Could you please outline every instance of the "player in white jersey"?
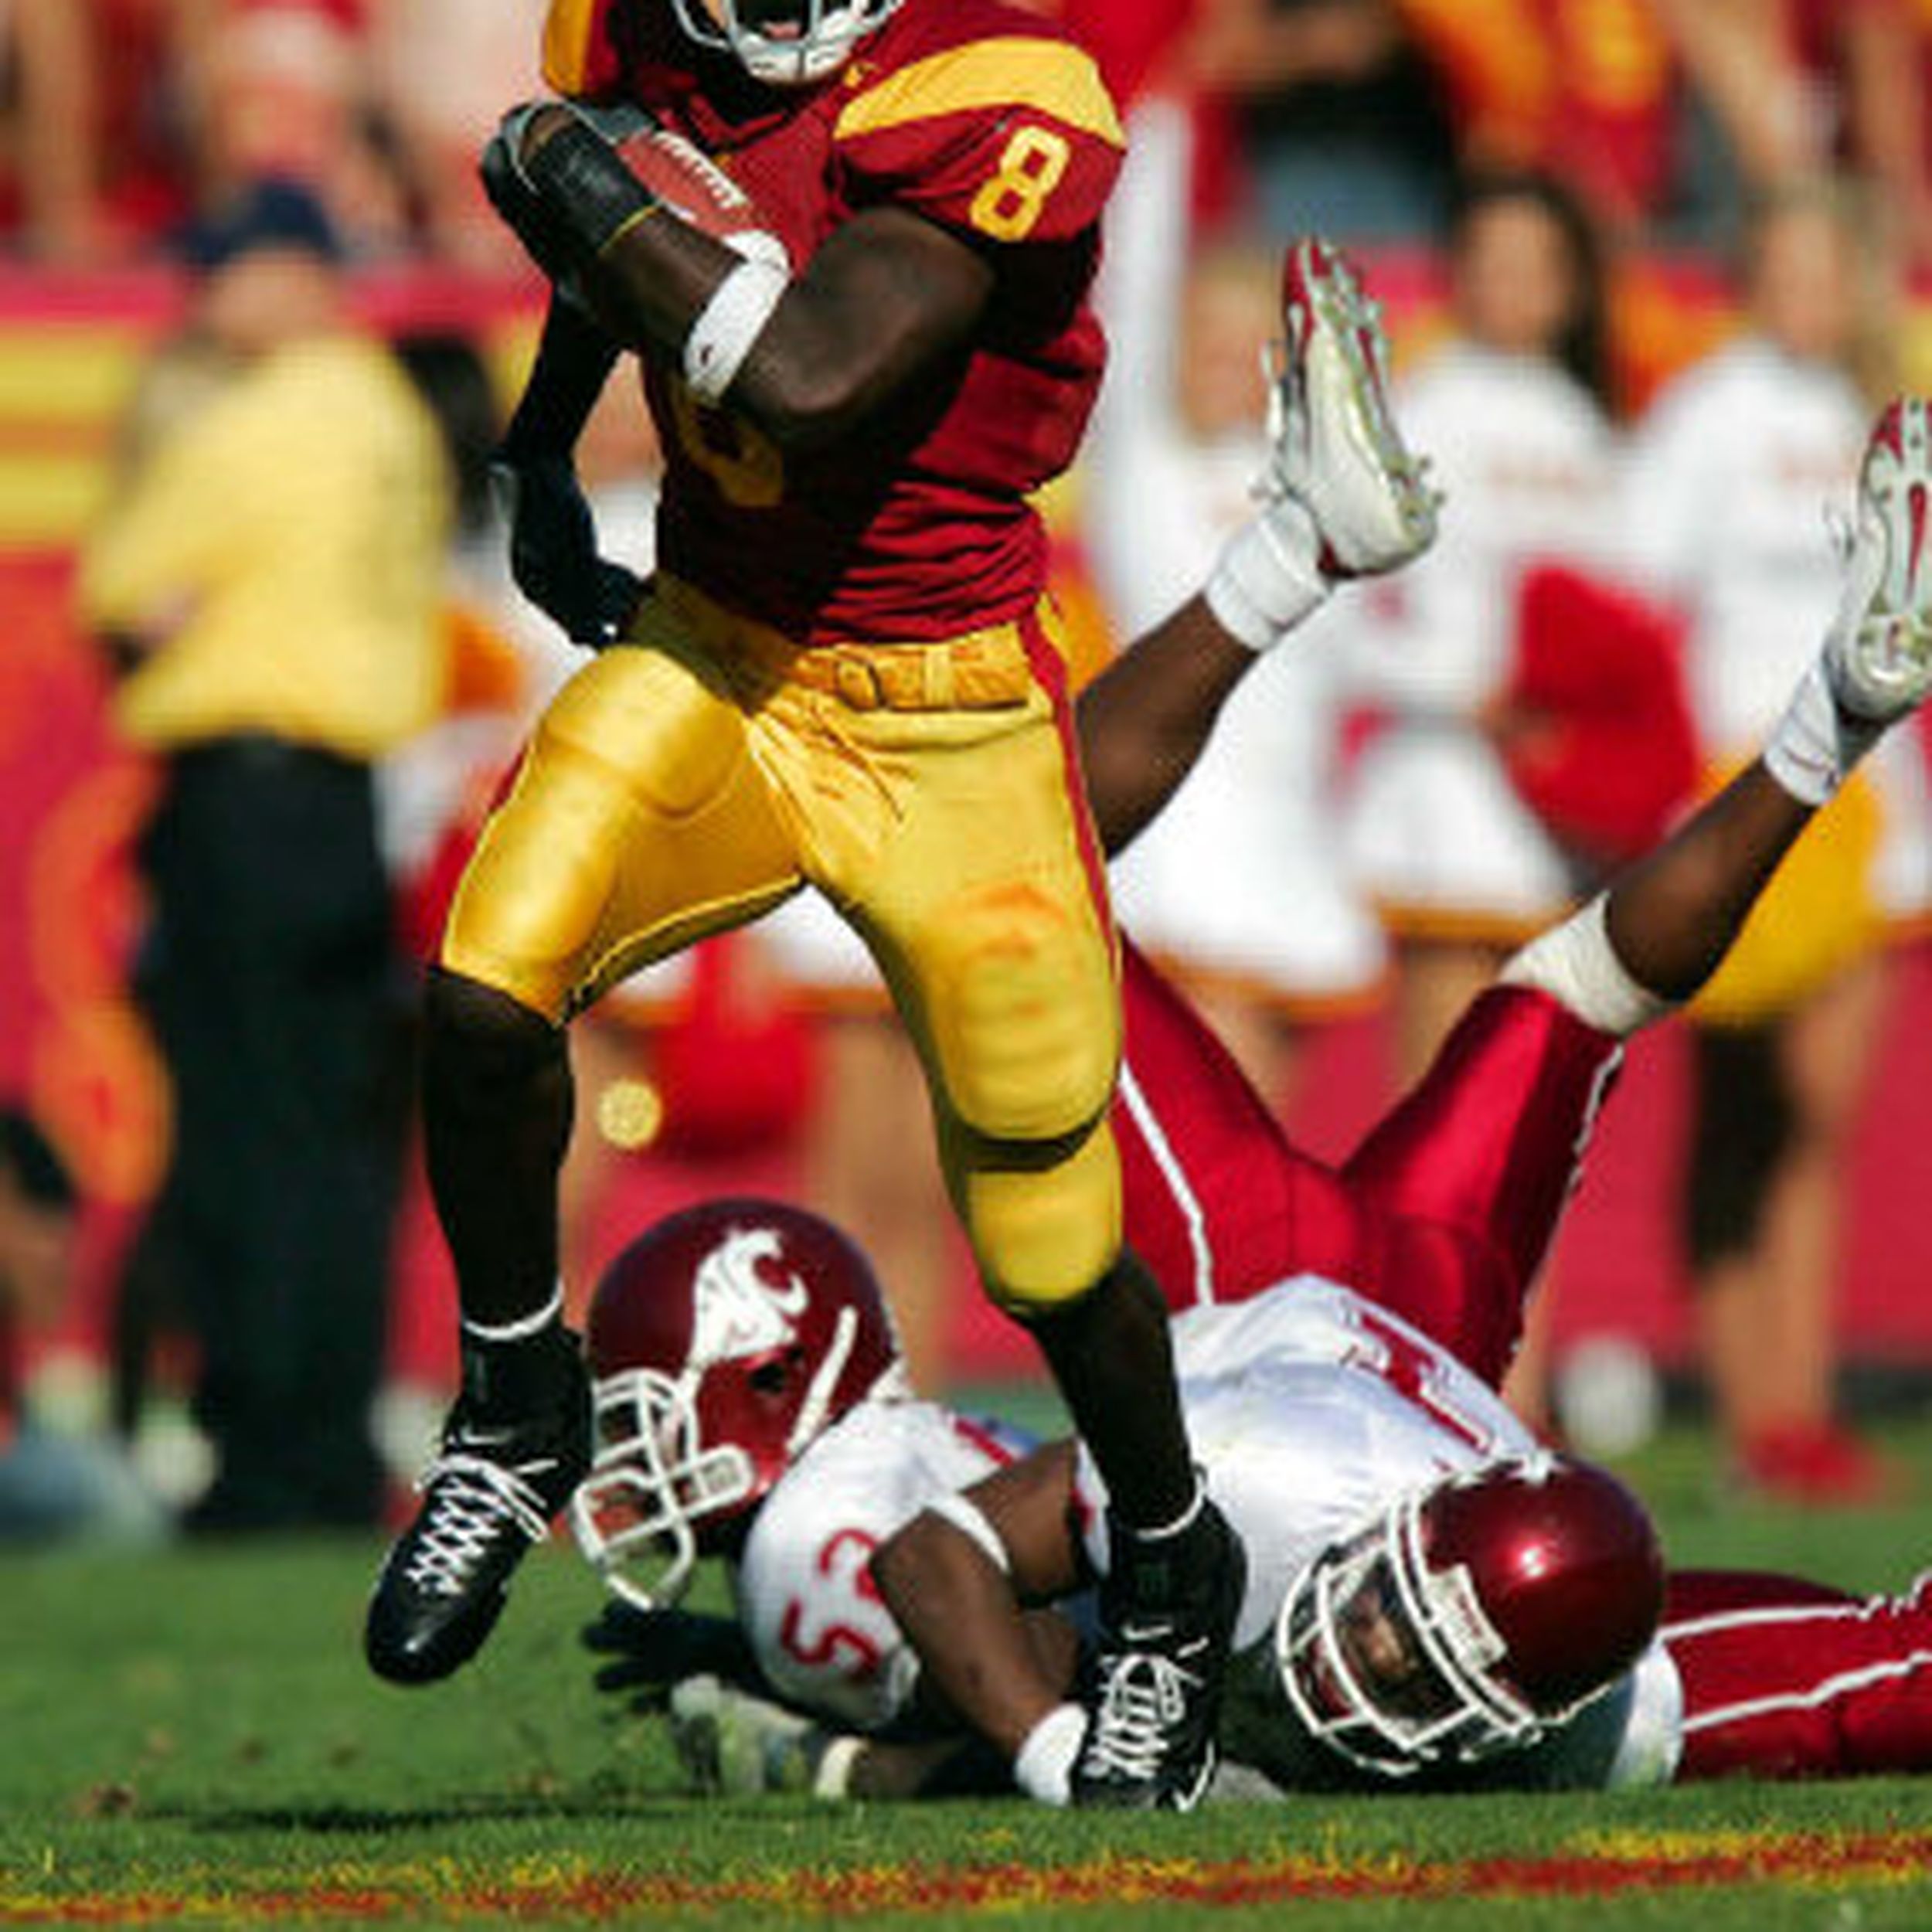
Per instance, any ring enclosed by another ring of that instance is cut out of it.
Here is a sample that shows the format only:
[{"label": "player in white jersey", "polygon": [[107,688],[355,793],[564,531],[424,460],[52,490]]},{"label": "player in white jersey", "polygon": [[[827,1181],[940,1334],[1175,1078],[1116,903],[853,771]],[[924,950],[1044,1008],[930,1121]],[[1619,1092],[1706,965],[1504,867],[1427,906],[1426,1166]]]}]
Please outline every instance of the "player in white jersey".
[{"label": "player in white jersey", "polygon": [[[1736,1764],[1731,1723],[1832,1706],[1819,1736],[1760,1738],[1763,1769],[1845,1770],[1932,1764],[1932,1713],[1915,1709],[1929,1607],[1913,1597],[1821,1618],[1815,1586],[1680,1577],[1673,1586],[1683,1654],[1640,1656],[1662,1604],[1662,1574],[1645,1622],[1642,1533],[1636,1522],[1572,1545],[1612,1557],[1604,1617],[1526,1608],[1526,1588],[1565,1590],[1565,1564],[1539,1561],[1513,1572],[1451,1533],[1472,1473],[1521,1456],[1525,1438],[1491,1396],[1519,1334],[1523,1298],[1555,1225],[1624,1036],[1675,1009],[1714,972],[1778,862],[1889,723],[1914,710],[1932,683],[1932,405],[1896,403],[1872,429],[1859,474],[1855,529],[1838,609],[1760,757],[1645,861],[1518,954],[1461,1023],[1423,1082],[1336,1174],[1289,1148],[1217,1147],[1197,1202],[1249,1203],[1232,1250],[1271,1261],[1280,1281],[1243,1307],[1206,1307],[1175,1322],[1184,1404],[1209,1488],[1242,1538],[1250,1568],[1222,1743],[1266,1774],[1298,1783],[1311,1758],[1373,1777],[1574,1778],[1573,1726],[1600,1726],[1604,1699],[1621,1700],[1616,1733],[1584,1756],[1594,1781],[1669,1775],[1685,1743]],[[920,1655],[928,1692],[1009,1757],[1023,1789],[1061,1803],[1072,1752],[1138,1759],[1150,1720],[1174,1689],[1158,1669],[1107,1685],[1090,1722],[1040,1658],[1019,1610],[1105,1570],[1106,1557],[1075,1528],[1100,1499],[1090,1465],[1056,1446],[915,1519],[879,1553],[873,1573]],[[1523,1499],[1581,1481],[1573,1464],[1521,1471]],[[1782,1638],[1798,1616],[1808,1619],[1801,1665]],[[1756,1686],[1736,1702],[1701,1702],[1709,1686]],[[1128,1073],[1141,1071],[1131,1002]]]},{"label": "player in white jersey", "polygon": [[[1932,1686],[1921,1682],[1932,1603],[1854,1599],[1793,1579],[1677,1573],[1653,1649],[1665,1582],[1642,1512],[1600,1473],[1536,1454],[1493,1393],[1624,1034],[1672,1009],[1712,971],[1775,862],[1865,750],[1932,684],[1932,566],[1917,538],[1932,491],[1932,408],[1914,402],[1887,412],[1869,444],[1845,600],[1760,760],[1607,893],[1529,946],[1468,1015],[1423,1083],[1338,1170],[1294,1149],[1223,1051],[1131,951],[1126,974],[1127,1063],[1118,1107],[1131,1230],[1187,1312],[1175,1325],[1182,1395],[1210,1485],[1249,1547],[1252,1577],[1222,1737],[1229,1756],[1282,1783],[1407,1777],[1588,1784],[1741,1769],[1795,1775],[1932,1765]],[[815,1269],[756,1223],[719,1230],[645,1301],[686,1310],[668,1345],[597,1363],[620,1418],[628,1369],[667,1400],[606,1430],[590,1545],[608,1566],[707,1537],[741,1552],[740,1605],[764,1681],[827,1716],[855,1708],[793,1667],[843,1673],[870,1712],[975,1730],[1036,1796],[1060,1796],[1089,1718],[1063,1697],[1075,1665],[1073,1627],[1019,1607],[1057,1598],[1099,1573],[1108,1553],[1075,1528],[1096,1489],[1071,1444],[1056,1444],[928,1505],[865,1565],[860,1553],[943,1471],[938,1454],[876,1506],[863,1469],[882,1443],[946,1439],[943,1416],[869,1440],[866,1403],[894,1400],[890,1359],[842,1289],[820,1310]],[[684,1692],[686,1736],[738,1762],[735,1777],[876,1791],[931,1780],[935,1760],[730,1696],[710,1679]],[[1179,716],[1240,676],[1239,662],[1198,631],[1189,651],[1124,660],[1081,720],[1094,748],[1113,706]],[[680,1676],[694,1653],[673,1626],[650,1619],[610,1633],[627,1678]],[[1131,1757],[1165,1686],[1138,1679],[1105,1685],[1093,1719],[1106,1748]],[[1116,797],[1100,757],[1099,821],[1116,834],[1158,794]],[[781,1526],[750,1603],[744,1586],[772,1509]]]},{"label": "player in white jersey", "polygon": [[[1922,751],[1903,733],[1879,747],[1778,883],[1733,955],[1694,1009],[1696,1124],[1685,1172],[1685,1230],[1713,1400],[1737,1475],[1765,1492],[1826,1501],[1872,1494],[1883,1475],[1872,1458],[1834,1421],[1838,1220],[1850,1141],[1885,1019],[1887,926],[1926,910],[1932,864]],[[1857,468],[1866,412],[1853,371],[1860,338],[1861,240],[1848,205],[1828,184],[1788,189],[1757,213],[1747,254],[1747,332],[1676,379],[1652,406],[1632,441],[1628,494],[1631,561],[1689,619],[1684,662],[1713,784],[1743,764],[1770,725],[1837,600],[1838,573],[1821,506],[1842,501]]]}]

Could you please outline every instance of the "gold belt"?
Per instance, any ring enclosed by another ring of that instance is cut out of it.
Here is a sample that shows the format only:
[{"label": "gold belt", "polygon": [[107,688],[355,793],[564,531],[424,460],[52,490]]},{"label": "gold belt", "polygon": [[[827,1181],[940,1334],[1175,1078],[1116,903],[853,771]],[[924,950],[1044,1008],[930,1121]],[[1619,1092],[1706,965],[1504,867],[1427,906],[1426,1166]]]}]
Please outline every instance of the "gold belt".
[{"label": "gold belt", "polygon": [[998,709],[1023,704],[1029,696],[1032,679],[1023,648],[1010,628],[947,641],[916,645],[833,645],[799,650],[785,666],[784,675],[792,683],[836,696],[852,709],[911,712]]},{"label": "gold belt", "polygon": [[932,643],[839,643],[800,648],[774,629],[730,614],[679,580],[661,575],[658,594],[682,618],[741,690],[761,696],[783,682],[836,697],[852,710],[917,712],[1002,709],[1024,705],[1032,696],[1035,680],[1016,624],[1002,624]]}]

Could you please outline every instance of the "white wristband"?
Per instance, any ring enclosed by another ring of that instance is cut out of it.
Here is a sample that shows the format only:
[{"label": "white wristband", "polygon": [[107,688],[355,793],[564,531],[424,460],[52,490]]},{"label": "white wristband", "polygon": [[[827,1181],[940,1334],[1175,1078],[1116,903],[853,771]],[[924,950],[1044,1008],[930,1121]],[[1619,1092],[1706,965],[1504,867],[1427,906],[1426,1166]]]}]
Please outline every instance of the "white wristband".
[{"label": "white wristband", "polygon": [[864,1747],[865,1740],[856,1736],[842,1734],[832,1737],[827,1743],[813,1775],[811,1788],[814,1797],[833,1801],[849,1797],[852,1775]]},{"label": "white wristband", "polygon": [[702,405],[717,405],[730,387],[791,283],[787,272],[774,261],[763,257],[743,260],[721,281],[691,328],[683,351],[683,375],[693,397]]},{"label": "white wristband", "polygon": [[1221,628],[1246,648],[1258,653],[1270,648],[1325,602],[1331,588],[1319,567],[1319,540],[1308,511],[1294,498],[1280,497],[1267,502],[1224,543],[1205,589],[1207,604]]},{"label": "white wristband", "polygon": [[1015,1781],[1022,1792],[1038,1801],[1063,1808],[1071,1802],[1071,1773],[1087,1728],[1087,1714],[1080,1705],[1069,1702],[1055,1707],[1033,1727],[1022,1743],[1012,1766]]}]

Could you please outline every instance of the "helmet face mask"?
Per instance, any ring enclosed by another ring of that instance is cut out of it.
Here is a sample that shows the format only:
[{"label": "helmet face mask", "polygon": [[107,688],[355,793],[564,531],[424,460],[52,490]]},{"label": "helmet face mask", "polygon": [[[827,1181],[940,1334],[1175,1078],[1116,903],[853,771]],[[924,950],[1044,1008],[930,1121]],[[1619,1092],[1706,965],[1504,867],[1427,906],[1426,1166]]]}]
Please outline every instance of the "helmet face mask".
[{"label": "helmet face mask", "polygon": [[735,1442],[706,1446],[690,1389],[656,1370],[638,1369],[599,1379],[594,1393],[597,1447],[592,1468],[571,1499],[572,1526],[580,1546],[614,1593],[647,1610],[673,1604],[683,1595],[705,1542],[702,1525],[737,1512],[759,1493],[750,1457]]},{"label": "helmet face mask", "polygon": [[[1648,1519],[1611,1478],[1584,1465],[1541,1457],[1495,1466],[1409,1495],[1306,1567],[1291,1588],[1276,1625],[1276,1662],[1290,1705],[1311,1736],[1358,1768],[1383,1777],[1406,1778],[1434,1765],[1474,1763],[1533,1745],[1617,1682],[1650,1641],[1661,1607],[1663,1570]],[[1594,1618],[1580,1607],[1584,1596],[1602,1608]]]},{"label": "helmet face mask", "polygon": [[900,3],[900,0],[671,0],[675,16],[685,36],[698,46],[733,56],[753,78],[769,87],[785,87],[811,84],[837,71],[850,57],[859,41],[881,26]]},{"label": "helmet face mask", "polygon": [[1471,1762],[1533,1742],[1544,1727],[1537,1714],[1488,1668],[1502,1652],[1501,1641],[1485,1622],[1463,1571],[1429,1580],[1415,1551],[1420,1498],[1413,1497],[1305,1570],[1289,1594],[1277,1631],[1278,1656],[1291,1704],[1315,1735],[1360,1769],[1401,1778],[1440,1761]]},{"label": "helmet face mask", "polygon": [[863,1400],[906,1393],[903,1362],[885,1303],[862,1254],[829,1223],[781,1202],[730,1199],[686,1210],[654,1226],[612,1262],[597,1291],[587,1326],[597,1440],[592,1468],[571,1501],[571,1526],[580,1548],[614,1593],[647,1609],[675,1604],[688,1585],[698,1558],[731,1550],[764,1497],[823,1430]]}]

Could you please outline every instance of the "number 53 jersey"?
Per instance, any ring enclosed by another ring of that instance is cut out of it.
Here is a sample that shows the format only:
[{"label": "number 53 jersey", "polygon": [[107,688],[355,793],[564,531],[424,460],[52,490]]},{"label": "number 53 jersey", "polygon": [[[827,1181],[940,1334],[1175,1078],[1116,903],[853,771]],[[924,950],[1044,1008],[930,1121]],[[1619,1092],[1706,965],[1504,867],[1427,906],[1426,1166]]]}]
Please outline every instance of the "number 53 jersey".
[{"label": "number 53 jersey", "polygon": [[668,462],[658,537],[660,566],[798,643],[937,640],[1010,621],[1032,607],[1045,582],[1045,541],[1030,495],[1066,468],[1079,444],[1104,365],[1104,337],[1088,304],[1101,213],[1124,154],[1119,119],[1092,60],[1051,23],[999,0],[908,0],[839,73],[810,89],[781,92],[752,87],[730,62],[696,55],[660,0],[553,0],[545,41],[547,78],[566,95],[636,101],[709,153],[748,195],[801,274],[834,231],[869,210],[900,209],[957,236],[992,268],[992,295],[957,354],[828,449],[784,456],[743,418],[696,405],[674,369],[648,361],[645,379]]}]

